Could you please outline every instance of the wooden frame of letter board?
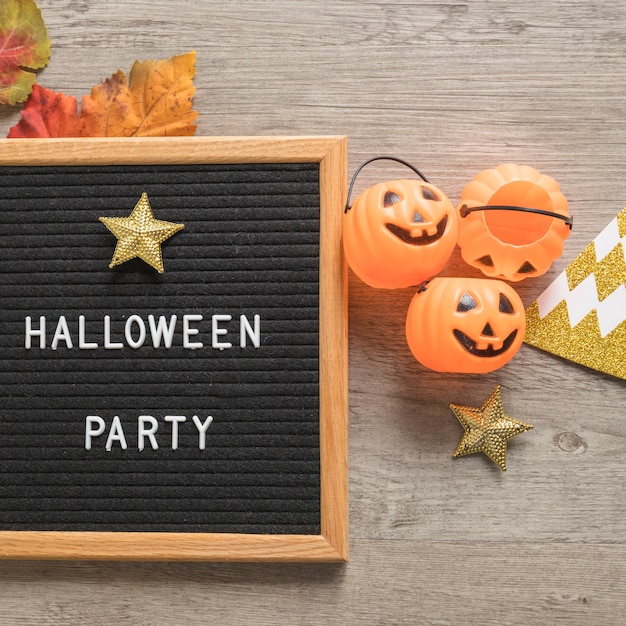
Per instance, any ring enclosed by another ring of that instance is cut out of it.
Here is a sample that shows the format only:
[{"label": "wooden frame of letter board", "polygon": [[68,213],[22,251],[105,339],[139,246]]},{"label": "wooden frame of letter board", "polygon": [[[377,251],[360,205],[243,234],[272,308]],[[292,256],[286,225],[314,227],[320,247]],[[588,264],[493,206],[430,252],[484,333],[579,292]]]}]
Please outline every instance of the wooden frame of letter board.
[{"label": "wooden frame of letter board", "polygon": [[85,165],[293,163],[319,163],[320,185],[320,354],[320,476],[321,504],[320,535],[294,535],[145,532],[0,531],[0,558],[11,559],[158,560],[203,561],[346,561],[348,553],[347,379],[347,320],[346,267],[341,250],[341,225],[347,185],[347,139],[340,136],[278,137],[36,139],[0,140],[0,165],[37,166]]}]

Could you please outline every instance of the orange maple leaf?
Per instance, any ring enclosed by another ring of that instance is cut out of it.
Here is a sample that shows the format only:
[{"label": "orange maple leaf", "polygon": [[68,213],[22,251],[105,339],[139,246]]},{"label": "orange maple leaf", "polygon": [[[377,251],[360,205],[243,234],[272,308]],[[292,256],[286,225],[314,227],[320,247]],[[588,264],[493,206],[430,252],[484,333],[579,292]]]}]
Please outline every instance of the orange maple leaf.
[{"label": "orange maple leaf", "polygon": [[47,30],[39,9],[33,0],[1,0],[0,5],[0,104],[14,105],[27,99],[36,80],[35,74],[24,69],[41,69],[46,65],[50,56],[51,43],[47,36]]},{"label": "orange maple leaf", "polygon": [[83,136],[148,136],[193,135],[197,127],[193,123],[198,114],[192,110],[192,100],[195,90],[193,84],[195,51],[162,61],[136,61],[131,69],[129,83],[121,70],[92,89],[90,96],[83,97],[81,119],[84,125]]},{"label": "orange maple leaf", "polygon": [[195,90],[193,83],[195,55],[194,51],[165,60],[135,62],[131,70],[129,82],[121,70],[92,89],[90,96],[83,96],[80,116],[77,111],[76,99],[41,88],[34,92],[21,113],[21,121],[8,132],[10,138],[23,137],[168,136],[194,135],[196,128],[194,121],[198,114],[192,110],[192,101]]}]

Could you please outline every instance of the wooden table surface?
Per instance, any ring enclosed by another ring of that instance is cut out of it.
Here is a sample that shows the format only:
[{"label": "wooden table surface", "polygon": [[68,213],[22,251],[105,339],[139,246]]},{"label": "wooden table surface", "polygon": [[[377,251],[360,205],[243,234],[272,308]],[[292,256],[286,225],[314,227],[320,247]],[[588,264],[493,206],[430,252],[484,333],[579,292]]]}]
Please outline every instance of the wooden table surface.
[{"label": "wooden table surface", "polygon": [[[350,561],[347,565],[30,562],[0,562],[0,624],[598,624],[626,624],[626,382],[576,365],[526,345],[506,367],[487,375],[445,375],[428,371],[413,359],[404,341],[404,319],[414,289],[376,290],[349,276],[350,495]],[[39,0],[53,45],[50,63],[37,77],[41,85],[79,97],[119,68],[128,73],[134,59],[164,58],[195,49],[197,53],[195,109],[199,112],[197,135],[348,135],[350,175],[364,159],[386,152],[412,161],[456,203],[464,186],[481,170],[506,162],[526,163],[555,178],[569,200],[576,224],[562,256],[544,276],[515,285],[528,306],[626,204],[626,4],[621,0],[433,1],[429,2],[299,0],[218,2],[214,0]],[[506,474],[482,455],[451,459],[463,430],[448,407],[450,403],[478,405],[500,384],[506,413],[535,426],[510,442]],[[380,165],[363,172],[359,188],[399,175],[396,168]],[[19,119],[19,107],[0,109],[1,136]],[[478,276],[455,254],[443,274]]]}]

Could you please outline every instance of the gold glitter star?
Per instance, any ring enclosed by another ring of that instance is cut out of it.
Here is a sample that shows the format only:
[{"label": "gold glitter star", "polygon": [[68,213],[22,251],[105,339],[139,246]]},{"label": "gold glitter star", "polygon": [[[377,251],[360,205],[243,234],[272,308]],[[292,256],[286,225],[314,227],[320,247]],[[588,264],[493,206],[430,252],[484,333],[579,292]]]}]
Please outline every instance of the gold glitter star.
[{"label": "gold glitter star", "polygon": [[532,428],[532,425],[521,422],[505,415],[501,398],[500,385],[497,385],[494,391],[484,402],[480,408],[469,407],[453,404],[450,407],[466,431],[453,455],[454,458],[482,452],[498,465],[502,471],[506,471],[506,460],[507,442],[515,436]]},{"label": "gold glitter star", "polygon": [[161,248],[160,244],[185,227],[184,224],[179,224],[158,220],[154,218],[147,194],[144,191],[129,217],[100,217],[99,220],[117,237],[118,241],[109,268],[116,266],[134,258],[139,258],[154,268],[160,273],[164,272]]}]

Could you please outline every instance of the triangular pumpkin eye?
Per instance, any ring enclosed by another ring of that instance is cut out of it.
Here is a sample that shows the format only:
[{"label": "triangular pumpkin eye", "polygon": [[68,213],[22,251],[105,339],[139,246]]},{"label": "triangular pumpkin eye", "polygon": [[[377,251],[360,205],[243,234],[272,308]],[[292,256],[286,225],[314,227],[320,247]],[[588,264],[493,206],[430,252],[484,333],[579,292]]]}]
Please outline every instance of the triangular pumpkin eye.
[{"label": "triangular pumpkin eye", "polygon": [[536,269],[530,262],[526,261],[518,270],[518,273],[523,274],[530,273],[536,271]]},{"label": "triangular pumpkin eye", "polygon": [[435,201],[439,202],[441,199],[438,194],[435,193],[431,188],[423,186],[421,189],[422,195],[424,199]]},{"label": "triangular pumpkin eye", "polygon": [[383,206],[388,207],[393,205],[401,200],[401,198],[398,194],[394,192],[389,191],[385,193],[383,201]]},{"label": "triangular pumpkin eye", "polygon": [[477,304],[474,298],[470,294],[466,292],[462,296],[458,304],[457,309],[458,312],[466,312],[477,308]]},{"label": "triangular pumpkin eye", "polygon": [[486,255],[476,260],[476,262],[481,264],[487,267],[493,267],[494,263],[492,258],[490,255]]},{"label": "triangular pumpkin eye", "polygon": [[499,311],[503,313],[512,314],[514,313],[514,308],[511,302],[504,294],[500,294],[499,307]]}]

